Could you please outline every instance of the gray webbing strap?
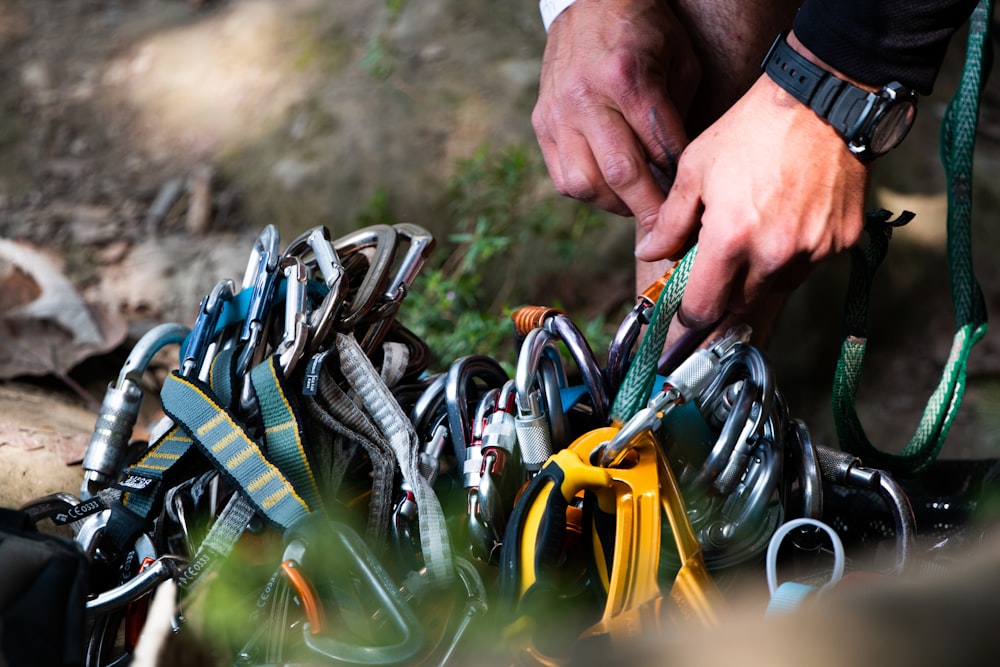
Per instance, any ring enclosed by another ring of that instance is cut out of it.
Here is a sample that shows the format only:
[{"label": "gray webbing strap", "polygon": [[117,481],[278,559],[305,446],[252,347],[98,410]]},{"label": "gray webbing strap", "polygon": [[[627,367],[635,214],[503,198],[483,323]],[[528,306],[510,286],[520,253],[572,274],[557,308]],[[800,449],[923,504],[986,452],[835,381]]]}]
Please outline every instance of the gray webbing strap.
[{"label": "gray webbing strap", "polygon": [[418,509],[418,518],[422,551],[430,583],[437,585],[449,585],[455,577],[445,519],[439,500],[428,482],[419,472],[419,439],[411,423],[359,344],[352,336],[337,333],[336,345],[340,358],[342,373],[375,423],[389,440],[404,479],[413,491]]},{"label": "gray webbing strap", "polygon": [[[391,523],[395,468],[395,456],[387,440],[362,409],[342,390],[328,373],[322,373],[319,378],[318,394],[307,401],[307,409],[326,429],[340,436],[339,442],[345,440],[361,444],[368,456],[372,466],[372,488],[366,534],[371,547],[377,552],[384,544],[388,536]],[[345,456],[344,465],[348,462]]]},{"label": "gray webbing strap", "polygon": [[191,592],[211,572],[229,556],[235,545],[239,541],[256,512],[254,506],[240,492],[233,494],[219,515],[179,579],[177,585]]}]

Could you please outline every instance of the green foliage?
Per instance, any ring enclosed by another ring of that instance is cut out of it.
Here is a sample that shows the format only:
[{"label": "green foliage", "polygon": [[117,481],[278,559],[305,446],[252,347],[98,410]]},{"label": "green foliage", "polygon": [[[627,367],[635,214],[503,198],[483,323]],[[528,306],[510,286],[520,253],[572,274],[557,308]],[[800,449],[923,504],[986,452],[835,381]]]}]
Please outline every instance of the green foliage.
[{"label": "green foliage", "polygon": [[398,21],[407,4],[407,0],[386,0],[385,7],[387,14],[384,29],[367,42],[365,53],[360,62],[361,68],[374,78],[383,81],[389,79],[394,69],[394,63],[399,54],[392,47],[389,36],[390,30]]},{"label": "green foliage", "polygon": [[407,0],[386,0],[387,7],[390,13],[391,20],[396,20],[405,8],[407,4]]},{"label": "green foliage", "polygon": [[392,57],[393,55],[387,41],[384,37],[379,36],[372,39],[367,43],[365,53],[359,65],[372,77],[381,80],[385,80],[392,74],[393,66]]},{"label": "green foliage", "polygon": [[363,210],[356,217],[356,222],[358,227],[366,227],[379,224],[395,224],[397,221],[389,209],[389,204],[388,195],[384,188],[378,188]]},{"label": "green foliage", "polygon": [[[401,320],[428,344],[440,365],[462,356],[475,353],[490,355],[502,362],[513,359],[513,335],[509,316],[515,304],[523,303],[530,297],[524,269],[541,253],[547,258],[546,270],[556,270],[572,259],[582,236],[591,233],[604,222],[589,206],[569,202],[538,186],[547,182],[540,156],[521,145],[496,151],[482,145],[470,158],[460,160],[447,189],[447,210],[454,232],[438,242],[438,247],[402,305]],[[377,192],[358,220],[363,224],[393,223],[384,191]],[[597,350],[611,338],[602,319],[580,324]]]}]

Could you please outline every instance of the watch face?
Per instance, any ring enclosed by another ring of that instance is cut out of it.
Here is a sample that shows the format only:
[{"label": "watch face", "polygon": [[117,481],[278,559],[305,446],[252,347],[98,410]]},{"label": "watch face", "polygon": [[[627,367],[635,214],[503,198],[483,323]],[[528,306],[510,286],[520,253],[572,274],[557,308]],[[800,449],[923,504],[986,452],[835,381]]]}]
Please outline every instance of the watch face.
[{"label": "watch face", "polygon": [[916,113],[916,105],[913,99],[903,99],[890,104],[878,118],[876,118],[871,130],[868,148],[873,155],[880,155],[887,152],[899,144],[907,134],[914,121]]}]

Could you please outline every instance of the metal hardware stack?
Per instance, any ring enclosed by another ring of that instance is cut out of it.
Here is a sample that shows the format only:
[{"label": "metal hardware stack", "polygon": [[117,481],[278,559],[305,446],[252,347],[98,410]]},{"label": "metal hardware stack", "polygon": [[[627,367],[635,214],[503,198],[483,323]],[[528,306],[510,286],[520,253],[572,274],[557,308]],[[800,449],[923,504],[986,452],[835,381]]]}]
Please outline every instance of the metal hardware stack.
[{"label": "metal hardware stack", "polygon": [[[620,423],[609,409],[635,357],[633,349],[665,283],[654,285],[625,319],[603,364],[567,313],[533,306],[514,313],[517,356],[509,366],[484,355],[459,356],[443,369],[428,369],[429,349],[396,317],[435,240],[417,225],[381,225],[332,239],[328,229],[316,226],[281,249],[276,229],[266,227],[254,244],[242,282],[223,279],[205,296],[193,326],[163,323],[140,339],[106,396],[84,463],[85,479],[79,493],[43,497],[24,508],[33,519],[68,523],[92,564],[86,663],[93,667],[126,663],[135,647],[152,591],[169,578],[178,584],[177,632],[190,604],[236,570],[244,594],[224,613],[237,621],[223,643],[233,664],[443,665],[468,659],[560,664],[594,636],[620,643],[639,633],[658,633],[680,623],[715,624],[734,576],[764,579],[765,555],[775,538],[791,537],[781,562],[809,570],[827,543],[818,522],[832,522],[844,537],[852,567],[909,575],[932,557],[922,542],[908,490],[885,471],[868,468],[852,455],[814,445],[805,424],[792,418],[768,361],[741,329],[710,342],[689,334],[660,358],[657,381],[645,407]],[[159,392],[164,416],[148,442],[130,441],[143,399],[140,381],[155,354],[179,344],[178,364]],[[892,553],[888,560],[860,545],[845,499],[888,524]]]}]

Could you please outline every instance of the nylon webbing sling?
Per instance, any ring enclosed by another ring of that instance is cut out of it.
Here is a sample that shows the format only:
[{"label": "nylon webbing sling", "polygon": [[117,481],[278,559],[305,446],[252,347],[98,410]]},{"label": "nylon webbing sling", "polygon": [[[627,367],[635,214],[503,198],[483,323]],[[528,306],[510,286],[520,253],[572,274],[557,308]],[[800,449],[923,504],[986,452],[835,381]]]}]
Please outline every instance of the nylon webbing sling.
[{"label": "nylon webbing sling", "polygon": [[251,380],[259,402],[265,430],[264,435],[268,455],[280,471],[284,473],[292,484],[301,494],[309,507],[318,508],[322,505],[321,494],[306,451],[300,421],[285,389],[277,363],[277,357],[273,355],[251,371]]},{"label": "nylon webbing sling", "polygon": [[185,464],[196,457],[189,454],[194,451],[192,447],[193,442],[182,429],[175,426],[167,431],[138,462],[129,468],[125,477],[118,485],[124,492],[120,502],[128,509],[141,517],[149,519],[159,508],[159,502],[164,479],[173,471],[188,468]]},{"label": "nylon webbing sling", "polygon": [[852,248],[852,274],[845,314],[844,335],[833,388],[833,410],[841,448],[862,458],[869,465],[904,474],[919,474],[934,461],[941,449],[964,394],[968,357],[973,346],[986,334],[987,316],[984,298],[973,271],[971,245],[972,184],[973,152],[983,85],[987,73],[983,62],[989,58],[992,0],[981,0],[970,20],[966,62],[959,87],[948,106],[941,128],[941,157],[948,181],[947,252],[956,327],[951,349],[939,383],[929,399],[913,437],[898,454],[888,453],[872,445],[864,431],[854,405],[867,345],[866,317],[872,277],[887,249],[891,229],[884,220],[873,218],[868,227],[871,244],[867,252]]},{"label": "nylon webbing sling", "polygon": [[362,405],[388,440],[398,462],[403,478],[414,492],[418,513],[421,547],[430,583],[436,585],[448,585],[454,580],[455,573],[445,519],[439,500],[429,483],[419,472],[419,439],[411,423],[384,383],[379,373],[353,336],[337,333],[336,348],[340,358],[340,367],[345,378],[357,395]]},{"label": "nylon webbing sling", "polygon": [[364,449],[372,468],[372,479],[366,537],[377,550],[388,540],[394,497],[396,461],[395,455],[388,441],[362,409],[337,384],[328,372],[323,372],[318,379],[318,395],[305,397],[307,408],[312,416],[331,432],[337,435],[338,449],[344,454],[343,463],[349,463],[350,443],[355,443]]},{"label": "nylon webbing sling", "polygon": [[204,384],[173,373],[166,380],[161,395],[164,411],[177,423],[182,426],[199,448],[234,485],[245,493],[258,512],[272,524],[285,529],[310,512],[309,506],[278,467],[267,459],[259,446]]},{"label": "nylon webbing sling", "polygon": [[611,409],[612,422],[625,423],[648,403],[654,385],[658,361],[663,350],[670,324],[680,304],[690,271],[691,266],[697,254],[697,245],[694,245],[677,265],[660,294],[655,304],[647,330],[617,394]]},{"label": "nylon webbing sling", "polygon": [[[186,471],[190,475],[197,460],[204,462],[204,458],[190,453],[197,451],[191,438],[176,423],[152,444],[146,454],[128,470],[124,480],[116,485],[124,491],[121,500],[122,505],[139,516],[149,519],[158,511],[165,479],[172,478]],[[220,404],[229,405],[231,400],[232,366],[235,349],[228,349],[219,353],[213,362],[210,375],[211,388]],[[201,465],[202,470],[208,470],[207,465]]]}]

